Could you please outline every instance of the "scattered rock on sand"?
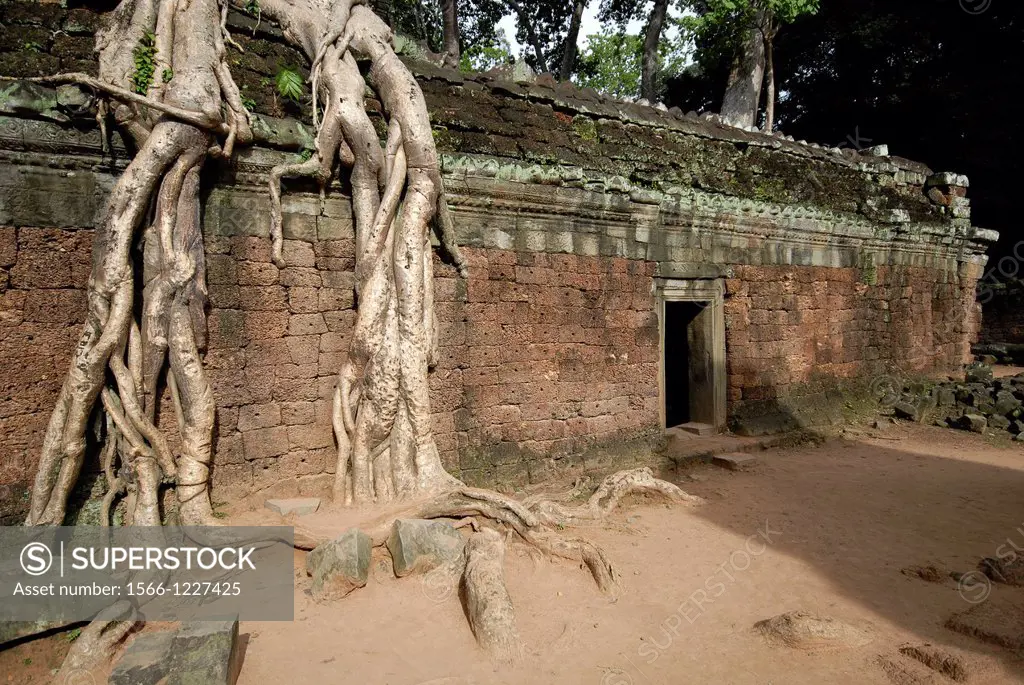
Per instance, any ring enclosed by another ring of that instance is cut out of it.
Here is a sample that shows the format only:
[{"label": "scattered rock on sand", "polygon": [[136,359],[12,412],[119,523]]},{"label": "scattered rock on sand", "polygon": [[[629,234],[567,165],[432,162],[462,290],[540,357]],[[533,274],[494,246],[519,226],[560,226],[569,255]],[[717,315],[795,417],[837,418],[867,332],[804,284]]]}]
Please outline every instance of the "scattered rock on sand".
[{"label": "scattered rock on sand", "polygon": [[948,573],[941,570],[932,564],[925,566],[909,566],[900,570],[903,575],[933,583],[940,583],[950,576]]},{"label": "scattered rock on sand", "polygon": [[947,620],[945,628],[989,643],[998,645],[1014,651],[1024,650],[1024,602],[1004,596],[991,595],[985,600],[962,612],[956,613]]},{"label": "scattered rock on sand", "polygon": [[1024,586],[1024,559],[1015,554],[1008,559],[988,558],[983,558],[978,567],[980,571],[993,581],[1013,586]]},{"label": "scattered rock on sand", "polygon": [[880,655],[877,660],[878,665],[894,685],[948,685],[948,681],[935,672],[915,661],[897,654]]},{"label": "scattered rock on sand", "polygon": [[319,602],[340,599],[359,587],[365,586],[367,582],[371,557],[372,543],[368,535],[353,527],[334,540],[321,544],[309,553],[306,560],[306,571],[313,579],[311,593],[315,601]]},{"label": "scattered rock on sand", "polygon": [[933,670],[957,682],[966,682],[968,678],[968,671],[964,661],[961,657],[928,644],[921,645],[905,645],[899,649],[900,653],[921,663]]},{"label": "scattered rock on sand", "polygon": [[402,577],[415,573],[424,573],[441,566],[456,564],[462,559],[465,541],[461,534],[450,524],[440,521],[413,519],[396,519],[393,524],[392,531],[386,543],[394,564],[395,576]]},{"label": "scattered rock on sand", "polygon": [[235,685],[241,668],[243,654],[239,641],[239,627],[237,619],[222,621],[200,621],[184,623],[175,634],[169,650],[167,685],[191,685],[201,683],[205,685]]},{"label": "scattered rock on sand", "polygon": [[821,617],[802,611],[786,612],[770,619],[760,621],[753,626],[763,634],[769,643],[803,650],[816,651],[839,650],[860,647],[870,642],[872,638],[866,631],[829,617]]}]

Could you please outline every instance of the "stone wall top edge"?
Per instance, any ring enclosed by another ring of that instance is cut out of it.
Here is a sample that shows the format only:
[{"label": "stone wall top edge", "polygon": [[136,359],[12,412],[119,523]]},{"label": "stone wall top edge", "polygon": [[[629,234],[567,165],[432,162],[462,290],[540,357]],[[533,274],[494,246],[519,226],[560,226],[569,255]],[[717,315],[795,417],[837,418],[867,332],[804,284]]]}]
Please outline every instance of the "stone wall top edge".
[{"label": "stone wall top edge", "polygon": [[[534,175],[545,176],[553,165],[579,165],[589,173],[608,172],[612,180],[627,178],[639,189],[670,190],[673,184],[696,187],[709,192],[859,212],[862,201],[870,205],[865,212],[884,211],[912,215],[913,219],[943,222],[969,218],[968,179],[955,173],[934,174],[926,165],[890,155],[881,146],[864,151],[817,145],[782,135],[730,127],[711,114],[699,115],[621,101],[544,76],[531,83],[515,83],[487,74],[466,74],[405,57],[422,88],[439,152],[462,159],[472,154],[489,156],[490,162],[532,165]],[[308,116],[301,108],[281,108],[268,78],[283,60],[302,70],[305,58],[286,42],[275,24],[232,11],[227,21],[241,45],[253,47],[231,63],[238,86],[248,89],[257,137],[275,146],[296,150],[311,145],[312,135],[299,120]],[[29,31],[74,35],[77,59],[67,52],[67,45],[52,39],[42,40],[28,58],[18,43],[0,47],[0,70],[14,77],[66,71],[95,71],[90,43],[95,28],[103,23],[103,13],[81,7],[73,10],[17,0],[8,3],[8,21]],[[22,81],[0,96],[0,113],[26,116],[35,106],[37,118],[82,126],[89,124],[88,96],[76,97]],[[369,97],[367,113],[382,128],[381,103]],[[261,152],[249,149],[254,161]],[[22,136],[27,145],[39,144]]]},{"label": "stone wall top edge", "polygon": [[[890,224],[871,221],[859,215],[717,195],[692,188],[676,188],[670,194],[630,187],[624,180],[606,179],[585,184],[572,179],[560,180],[557,186],[549,179],[537,179],[529,166],[503,176],[482,170],[446,165],[445,172],[449,203],[457,213],[480,211],[493,215],[543,219],[573,216],[575,232],[607,232],[617,226],[641,226],[662,234],[711,233],[742,236],[765,236],[797,244],[841,245],[844,240],[869,241],[909,251],[920,248],[942,251],[958,250],[973,254],[983,253],[991,232],[972,228],[968,222],[959,225],[914,223]],[[9,151],[0,155],[0,185],[11,185],[1,170],[6,167],[8,172],[65,176],[84,175],[99,178],[99,188],[110,186],[115,170],[95,155],[62,153],[59,160],[50,153]],[[261,157],[258,162],[253,158],[237,163],[234,173],[211,191],[211,200],[232,192],[261,197],[266,193],[266,173],[276,158]],[[303,213],[302,200],[307,194],[293,189],[286,193],[286,211]],[[333,204],[347,201],[337,185],[329,196]],[[597,184],[605,189],[603,193],[594,189]]]}]

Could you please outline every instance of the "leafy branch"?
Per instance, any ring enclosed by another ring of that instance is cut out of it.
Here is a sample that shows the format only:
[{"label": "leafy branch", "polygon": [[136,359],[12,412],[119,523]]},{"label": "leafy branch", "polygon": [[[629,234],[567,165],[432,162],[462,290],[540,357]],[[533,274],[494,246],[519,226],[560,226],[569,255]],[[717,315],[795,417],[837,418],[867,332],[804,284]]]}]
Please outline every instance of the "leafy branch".
[{"label": "leafy branch", "polygon": [[156,66],[156,58],[157,50],[155,41],[156,37],[153,32],[146,32],[140,40],[133,52],[135,70],[131,79],[133,92],[142,95],[147,95],[149,89],[153,82]]},{"label": "leafy branch", "polygon": [[288,67],[282,67],[278,72],[275,78],[276,88],[281,96],[296,103],[300,102],[304,92],[304,80],[301,74],[295,69]]}]

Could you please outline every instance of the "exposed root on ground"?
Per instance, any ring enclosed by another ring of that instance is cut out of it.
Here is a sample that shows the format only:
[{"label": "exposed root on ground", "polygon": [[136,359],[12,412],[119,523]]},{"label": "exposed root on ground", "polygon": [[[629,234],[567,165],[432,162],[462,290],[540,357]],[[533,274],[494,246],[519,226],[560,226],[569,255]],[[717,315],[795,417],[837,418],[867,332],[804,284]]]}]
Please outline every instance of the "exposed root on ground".
[{"label": "exposed root on ground", "polygon": [[[605,519],[625,497],[633,495],[656,496],[671,502],[695,505],[704,501],[700,498],[686,493],[672,483],[655,478],[649,467],[614,473],[606,478],[585,504],[573,507],[553,500],[567,498],[557,495],[552,499],[537,494],[522,501],[490,490],[461,486],[421,502],[389,510],[386,515],[372,519],[363,526],[375,547],[384,547],[396,519],[448,519],[458,528],[471,527],[474,532],[468,542],[462,584],[463,600],[471,626],[481,646],[499,661],[513,660],[522,654],[514,623],[514,613],[500,569],[506,539],[516,541],[546,557],[570,560],[587,569],[602,592],[614,597],[621,589],[619,574],[602,549],[589,540],[569,532],[568,527],[587,521],[599,522]],[[311,550],[333,538],[296,527],[294,545],[300,549]],[[580,494],[575,487],[571,494]]]},{"label": "exposed root on ground", "polygon": [[505,546],[501,535],[494,530],[484,529],[470,537],[465,550],[466,564],[461,583],[461,592],[470,626],[479,645],[496,659],[505,662],[515,661],[522,657],[522,646],[515,623],[514,609],[504,582],[503,569]]},{"label": "exposed root on ground", "polygon": [[136,626],[137,620],[135,608],[128,601],[120,601],[99,613],[88,626],[84,628],[69,650],[54,683],[91,682],[86,679],[89,671],[108,662],[119,644]]}]

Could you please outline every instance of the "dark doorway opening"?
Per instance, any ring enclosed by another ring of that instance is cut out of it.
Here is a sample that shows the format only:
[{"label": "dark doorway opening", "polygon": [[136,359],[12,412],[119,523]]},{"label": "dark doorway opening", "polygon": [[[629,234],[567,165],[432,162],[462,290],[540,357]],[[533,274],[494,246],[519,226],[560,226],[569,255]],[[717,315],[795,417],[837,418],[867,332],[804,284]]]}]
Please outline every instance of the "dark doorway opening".
[{"label": "dark doorway opening", "polygon": [[707,302],[677,301],[665,301],[664,369],[665,405],[666,428],[689,423],[702,423],[714,425],[714,408],[711,341],[712,309]]}]

